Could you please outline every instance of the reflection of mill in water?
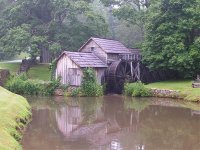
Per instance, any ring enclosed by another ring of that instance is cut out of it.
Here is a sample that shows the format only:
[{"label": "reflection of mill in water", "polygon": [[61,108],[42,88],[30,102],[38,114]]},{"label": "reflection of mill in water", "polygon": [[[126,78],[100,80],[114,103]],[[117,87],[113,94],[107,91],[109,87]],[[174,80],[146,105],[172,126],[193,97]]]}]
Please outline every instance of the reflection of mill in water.
[{"label": "reflection of mill in water", "polygon": [[[113,150],[116,149],[122,149],[121,147],[120,140],[117,139],[123,139],[127,134],[131,132],[135,132],[135,131],[137,127],[137,123],[139,123],[138,113],[132,113],[127,115],[126,113],[121,114],[123,107],[123,102],[118,100],[112,101],[107,100],[109,101],[104,101],[104,103],[97,109],[95,111],[92,115],[93,115],[93,120],[88,123],[85,119],[84,113],[82,108],[78,106],[65,106],[60,109],[56,111],[56,119],[59,130],[64,136],[66,141],[75,141],[78,139],[84,139],[88,141],[90,143],[97,146],[109,146],[109,148]],[[140,149],[140,145],[139,147],[136,147],[136,150]],[[128,123],[124,125],[122,122],[126,122]],[[121,105],[118,105],[120,101]],[[115,104],[116,101],[116,106]]]}]

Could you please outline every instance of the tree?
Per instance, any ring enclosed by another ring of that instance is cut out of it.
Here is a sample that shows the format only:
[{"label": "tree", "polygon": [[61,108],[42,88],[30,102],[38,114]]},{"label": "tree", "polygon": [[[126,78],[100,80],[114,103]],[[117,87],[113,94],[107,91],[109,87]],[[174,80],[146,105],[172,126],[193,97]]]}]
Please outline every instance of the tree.
[{"label": "tree", "polygon": [[[143,34],[141,31],[141,27],[133,23],[128,22],[125,18],[121,17],[121,18],[116,14],[117,10],[120,10],[119,1],[107,1],[107,2],[103,0],[94,0],[92,4],[93,8],[93,9],[96,13],[100,14],[104,17],[106,22],[108,25],[108,29],[109,31],[107,35],[106,36],[107,38],[112,39],[118,40],[125,44],[128,47],[137,47],[139,43],[141,43],[143,39]],[[128,4],[130,2],[127,2],[127,6]],[[124,2],[124,4],[123,7],[125,4]]]},{"label": "tree", "polygon": [[117,19],[124,20],[130,25],[134,25],[140,28],[140,31],[143,36],[144,32],[144,28],[146,12],[147,9],[150,5],[150,0],[115,0],[101,0],[105,5],[106,6],[111,7],[113,11],[113,14],[119,18]]},{"label": "tree", "polygon": [[142,52],[143,54],[143,62],[147,65],[152,69],[169,69],[176,70],[180,72],[185,76],[190,77],[200,72],[200,10],[200,0],[177,0],[179,1],[171,0],[161,0],[153,4],[148,11],[148,19],[146,23],[146,31],[144,44]]},{"label": "tree", "polygon": [[1,0],[0,3],[2,6],[3,10],[0,10],[0,44],[0,51],[2,51],[11,54],[19,53],[25,51],[31,54],[33,57],[37,56],[40,51],[44,49],[46,50],[50,50],[55,57],[62,50],[70,50],[74,51],[78,49],[90,36],[95,36],[102,37],[106,36],[107,30],[107,26],[104,19],[93,11],[92,10],[89,4],[92,1],[88,0],[16,0]]}]

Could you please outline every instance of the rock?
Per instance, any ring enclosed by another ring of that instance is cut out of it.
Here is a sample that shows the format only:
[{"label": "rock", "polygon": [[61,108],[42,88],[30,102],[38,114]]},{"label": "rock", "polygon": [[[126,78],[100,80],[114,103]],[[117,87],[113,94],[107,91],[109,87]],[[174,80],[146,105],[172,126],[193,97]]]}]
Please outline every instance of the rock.
[{"label": "rock", "polygon": [[151,92],[153,96],[163,97],[174,98],[179,98],[180,96],[180,92],[178,91],[172,90],[158,89],[151,89]]},{"label": "rock", "polygon": [[61,89],[56,89],[54,93],[55,96],[64,96],[64,91]]},{"label": "rock", "polygon": [[193,82],[192,85],[193,88],[200,88],[200,83],[196,82]]}]

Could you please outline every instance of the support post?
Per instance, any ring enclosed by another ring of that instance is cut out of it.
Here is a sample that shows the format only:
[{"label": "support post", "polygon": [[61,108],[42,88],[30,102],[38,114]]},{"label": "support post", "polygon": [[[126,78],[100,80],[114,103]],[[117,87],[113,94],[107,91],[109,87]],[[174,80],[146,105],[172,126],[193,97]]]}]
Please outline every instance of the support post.
[{"label": "support post", "polygon": [[133,80],[133,61],[130,62],[131,68],[131,77]]},{"label": "support post", "polygon": [[137,66],[138,72],[137,70],[138,74],[138,81],[140,81],[140,62],[138,60]]}]

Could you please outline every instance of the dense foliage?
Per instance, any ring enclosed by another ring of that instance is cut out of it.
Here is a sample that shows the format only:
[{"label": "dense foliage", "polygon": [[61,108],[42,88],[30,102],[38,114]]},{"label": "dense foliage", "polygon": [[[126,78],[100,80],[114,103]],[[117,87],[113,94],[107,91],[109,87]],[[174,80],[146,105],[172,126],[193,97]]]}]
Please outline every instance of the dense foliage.
[{"label": "dense foliage", "polygon": [[148,15],[146,25],[146,32],[144,45],[143,50],[143,62],[153,69],[169,69],[176,70],[180,72],[185,76],[190,77],[198,73],[200,69],[200,13],[200,0],[177,0],[179,1],[171,0],[161,0],[151,5],[151,6],[148,10]]},{"label": "dense foliage", "polygon": [[132,83],[128,84],[130,83],[125,84],[124,91],[125,95],[129,96],[138,97],[142,96],[143,97],[147,96],[151,96],[151,93],[149,89],[145,87],[143,83],[139,82],[135,82],[137,83]]},{"label": "dense foliage", "polygon": [[147,10],[151,3],[150,4],[150,0],[112,0],[101,0],[102,3],[106,6],[112,8],[113,15],[118,18],[121,22],[124,21],[126,22],[128,27],[134,26],[135,30],[139,31],[138,32],[136,36],[139,38],[141,39],[136,41],[138,42],[142,42],[144,34],[144,27],[146,15]]},{"label": "dense foliage", "polygon": [[55,60],[57,59],[53,60],[49,67],[50,71],[50,75],[51,77],[50,76],[51,80],[54,80],[55,78],[55,72],[57,65],[57,60]]},{"label": "dense foliage", "polygon": [[83,95],[88,96],[99,96],[103,95],[103,87],[97,83],[95,73],[93,69],[91,68],[86,68],[83,72],[83,79],[81,85],[81,90]]},{"label": "dense foliage", "polygon": [[104,19],[101,15],[95,13],[92,9],[90,4],[90,0],[35,0],[19,0],[15,1],[5,0],[1,0],[0,3],[1,8],[0,13],[0,52],[4,52],[4,54],[13,55],[24,51],[30,53],[33,57],[38,56],[41,50],[47,50],[51,51],[54,56],[61,51],[61,49],[73,50],[77,50],[89,37],[94,36],[105,36],[107,32],[107,26]]},{"label": "dense foliage", "polygon": [[7,82],[6,84],[6,88],[10,91],[17,94],[34,95],[54,95],[54,92],[56,88],[60,87],[60,83],[59,80],[53,80],[48,82],[44,82],[35,80],[29,80],[25,74],[21,74],[23,75],[11,77]]}]

